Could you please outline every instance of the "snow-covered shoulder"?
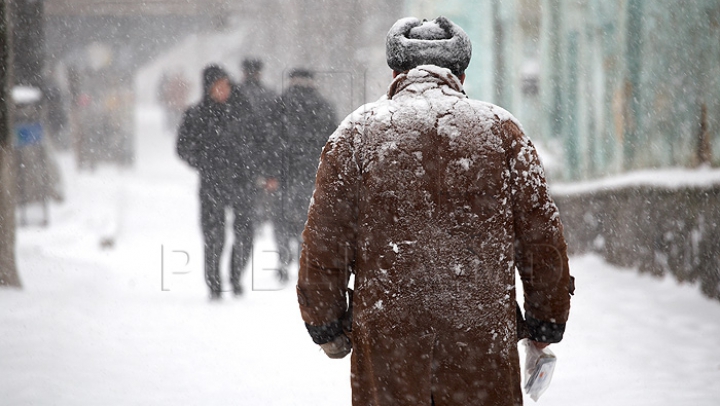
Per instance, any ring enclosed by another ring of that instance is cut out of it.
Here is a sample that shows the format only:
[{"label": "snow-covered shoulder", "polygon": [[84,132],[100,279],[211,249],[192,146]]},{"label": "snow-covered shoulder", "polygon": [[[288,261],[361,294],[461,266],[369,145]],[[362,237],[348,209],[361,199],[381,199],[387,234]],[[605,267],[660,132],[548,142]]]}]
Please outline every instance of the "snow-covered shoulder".
[{"label": "snow-covered shoulder", "polygon": [[522,124],[517,119],[513,114],[501,107],[491,103],[473,99],[467,99],[467,101],[476,112],[481,115],[501,122],[509,121],[514,124],[525,134]]},{"label": "snow-covered shoulder", "polygon": [[361,106],[344,118],[336,130],[329,138],[328,142],[330,143],[337,142],[338,139],[349,130],[357,127],[359,131],[365,125],[368,115],[373,114],[375,120],[391,120],[391,113],[387,96],[383,95],[381,98],[374,102],[368,103]]}]

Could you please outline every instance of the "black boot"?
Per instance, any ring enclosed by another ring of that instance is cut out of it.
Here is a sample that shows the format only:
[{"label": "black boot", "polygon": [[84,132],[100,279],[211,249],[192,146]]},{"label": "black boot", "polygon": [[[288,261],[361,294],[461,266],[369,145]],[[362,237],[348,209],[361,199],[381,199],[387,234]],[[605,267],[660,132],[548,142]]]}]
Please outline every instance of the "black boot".
[{"label": "black boot", "polygon": [[280,283],[284,284],[288,282],[289,278],[288,272],[286,268],[284,266],[277,270],[277,277]]},{"label": "black boot", "polygon": [[206,245],[205,254],[205,276],[206,282],[210,290],[210,300],[219,300],[222,296],[222,284],[220,279],[219,260],[219,255],[217,247],[209,246]]}]

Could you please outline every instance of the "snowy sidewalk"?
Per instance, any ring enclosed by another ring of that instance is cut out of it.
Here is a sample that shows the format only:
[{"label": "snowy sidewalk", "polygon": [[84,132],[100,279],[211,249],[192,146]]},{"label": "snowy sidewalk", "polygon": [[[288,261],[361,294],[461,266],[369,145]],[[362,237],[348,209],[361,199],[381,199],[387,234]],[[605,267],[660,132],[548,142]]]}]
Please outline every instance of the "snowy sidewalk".
[{"label": "snowy sidewalk", "polygon": [[[252,271],[244,274],[245,287],[256,287],[239,300],[228,296],[221,303],[209,303],[202,273],[202,247],[198,223],[197,180],[192,171],[174,156],[174,138],[160,130],[161,116],[155,109],[138,109],[138,161],[135,169],[127,171],[104,167],[94,173],[76,173],[70,157],[62,155],[67,201],[52,208],[49,228],[27,227],[19,230],[17,252],[23,291],[0,290],[0,405],[350,405],[349,360],[328,360],[308,337],[300,318],[292,282],[280,291],[272,278],[276,259],[269,226],[259,230]],[[720,396],[720,303],[705,299],[694,286],[685,286],[609,266],[593,255],[571,259],[571,269],[578,281],[565,342],[551,347],[559,359],[552,385],[538,403],[552,405],[716,405]]]}]

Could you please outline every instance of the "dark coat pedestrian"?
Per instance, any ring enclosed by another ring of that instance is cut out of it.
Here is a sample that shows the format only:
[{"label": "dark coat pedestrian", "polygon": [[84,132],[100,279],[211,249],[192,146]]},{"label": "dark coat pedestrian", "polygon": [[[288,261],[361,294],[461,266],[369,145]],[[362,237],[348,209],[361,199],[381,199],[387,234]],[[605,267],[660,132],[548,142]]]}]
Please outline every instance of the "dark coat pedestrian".
[{"label": "dark coat pedestrian", "polygon": [[[388,35],[388,64],[396,73],[386,97],[351,114],[332,135],[322,153],[314,194],[304,233],[297,292],[302,316],[312,337],[331,358],[341,358],[351,351],[353,406],[408,405],[522,405],[514,276],[517,267],[524,287],[526,323],[534,346],[561,341],[569,311],[570,285],[567,252],[558,211],[551,198],[535,148],[511,114],[494,105],[469,99],[463,89],[464,72],[470,59],[470,45],[464,32],[444,17],[428,22],[405,18],[395,24]],[[348,282],[352,272],[355,276],[351,311],[347,302]]]},{"label": "dark coat pedestrian", "polygon": [[253,114],[253,122],[248,130],[259,143],[264,143],[267,148],[263,148],[267,155],[260,162],[260,172],[272,175],[279,175],[280,169],[276,164],[279,152],[274,150],[272,143],[276,141],[280,125],[277,109],[277,101],[278,95],[271,89],[262,83],[263,64],[261,60],[252,58],[244,59],[242,64],[243,78],[242,82],[236,86],[234,90],[243,100],[247,100],[252,111],[246,114]]},{"label": "dark coat pedestrian", "polygon": [[249,102],[234,95],[231,99],[231,85],[228,75],[219,66],[211,65],[203,70],[204,96],[200,102],[185,111],[178,133],[177,152],[181,158],[198,170],[200,177],[201,222],[204,239],[205,274],[212,298],[220,298],[223,284],[220,279],[220,259],[225,241],[225,208],[232,207],[234,214],[234,239],[231,257],[231,284],[236,295],[243,292],[240,279],[252,249],[253,228],[252,215],[255,189],[254,180],[257,174],[252,168],[256,167],[254,160],[256,145],[247,135],[245,128],[247,119],[240,111],[247,111]]},{"label": "dark coat pedestrian", "polygon": [[[282,172],[282,158],[284,150],[280,137],[282,122],[279,110],[279,99],[277,94],[262,83],[263,62],[259,59],[253,58],[247,58],[242,62],[243,80],[233,91],[243,100],[248,100],[250,109],[247,113],[253,118],[248,131],[258,146],[258,165],[256,169],[259,174],[257,181],[258,192],[255,210],[255,220],[256,226],[268,221],[273,223],[276,238],[283,229],[283,224],[279,222],[282,204],[281,199],[280,180]],[[288,277],[287,268],[281,265],[277,270],[279,280],[284,283]],[[278,250],[281,263],[286,263],[287,250],[283,248]],[[277,237],[275,241],[282,241]]]},{"label": "dark coat pedestrian", "polygon": [[316,87],[313,72],[303,69],[294,69],[289,76],[290,80],[289,85],[280,98],[279,109],[282,119],[280,137],[283,153],[281,157],[281,195],[279,211],[276,212],[276,235],[281,257],[281,266],[287,267],[292,259],[290,245],[291,240],[300,238],[307,216],[307,211],[315,184],[315,177],[322,149],[337,125],[335,110],[331,103],[322,96]]},{"label": "dark coat pedestrian", "polygon": [[[263,64],[261,60],[249,57],[242,62],[243,81],[235,87],[234,92],[241,100],[245,100],[249,102],[244,113],[241,106],[238,110],[243,114],[252,117],[252,121],[248,128],[249,135],[253,137],[254,141],[257,145],[262,158],[256,160],[258,165],[256,169],[259,174],[259,188],[264,191],[273,192],[276,188],[281,171],[281,164],[282,146],[279,140],[279,135],[281,124],[278,109],[278,95],[271,89],[262,83],[262,76]],[[266,193],[262,192],[259,197],[257,212],[259,221],[266,220],[268,208],[268,200]]]}]

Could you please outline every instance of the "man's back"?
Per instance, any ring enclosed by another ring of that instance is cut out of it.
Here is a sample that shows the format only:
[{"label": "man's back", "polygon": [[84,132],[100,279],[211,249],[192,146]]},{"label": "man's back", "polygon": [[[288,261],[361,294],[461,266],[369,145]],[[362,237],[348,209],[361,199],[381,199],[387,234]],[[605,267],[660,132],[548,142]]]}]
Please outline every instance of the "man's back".
[{"label": "man's back", "polygon": [[[394,300],[406,304],[409,298],[418,303],[409,311],[427,315],[440,315],[455,325],[485,323],[485,319],[494,312],[504,313],[508,302],[508,286],[513,286],[514,273],[506,263],[512,255],[513,235],[509,172],[506,151],[512,135],[501,132],[499,116],[508,116],[501,108],[467,99],[456,79],[433,70],[416,70],[410,73],[427,76],[403,78],[390,94],[390,99],[371,109],[365,116],[362,141],[357,150],[363,178],[359,181],[358,238],[360,246],[367,247],[358,260],[357,282],[362,289],[367,281],[376,281],[389,288],[377,289],[377,300],[370,287],[365,294],[371,301],[382,300],[388,305],[380,314],[389,320],[393,318]],[[397,293],[388,298],[385,289]],[[376,313],[370,306],[366,316]],[[483,312],[477,311],[479,305],[487,309]],[[468,306],[468,301],[476,302],[477,306]]]},{"label": "man's back", "polygon": [[[337,174],[356,188],[357,207],[356,237],[359,250],[355,265],[357,294],[366,300],[356,304],[359,317],[386,323],[396,322],[414,312],[428,325],[482,325],[486,331],[515,333],[504,319],[514,310],[514,255],[516,235],[515,218],[520,218],[533,201],[546,210],[545,216],[549,220],[556,209],[548,199],[546,190],[538,190],[533,200],[516,201],[521,194],[525,200],[530,181],[516,182],[518,175],[512,173],[514,150],[528,142],[510,114],[497,106],[468,99],[456,78],[436,68],[424,67],[399,78],[388,99],[357,111],[353,120],[342,125],[358,133],[353,139],[338,138],[328,152],[353,157],[359,171]],[[541,177],[540,166],[524,168],[526,173]],[[310,222],[317,220],[310,211]]]},{"label": "man's back", "polygon": [[[384,384],[393,398],[437,381],[436,396],[449,396],[467,389],[469,378],[475,388],[465,404],[473,404],[479,393],[512,404],[520,399],[516,343],[515,264],[523,271],[537,261],[537,285],[525,284],[532,306],[537,306],[544,319],[566,317],[569,301],[567,295],[550,293],[555,299],[549,301],[543,297],[557,284],[567,291],[568,278],[562,228],[546,189],[541,168],[532,146],[510,114],[497,106],[467,99],[458,78],[442,68],[422,66],[398,77],[391,86],[387,99],[361,108],[342,123],[325,148],[305,232],[299,295],[308,303],[301,307],[305,321],[317,326],[327,323],[327,308],[316,311],[312,303],[333,302],[329,297],[315,296],[314,286],[342,283],[342,267],[337,263],[344,257],[355,271],[354,322],[353,347],[363,355],[354,359],[359,369],[391,366],[379,375],[410,374],[396,384]],[[552,288],[545,287],[542,282],[552,279]],[[537,243],[553,249],[537,249]],[[491,371],[502,383],[487,375]],[[335,268],[340,273],[329,276]]]}]

